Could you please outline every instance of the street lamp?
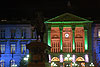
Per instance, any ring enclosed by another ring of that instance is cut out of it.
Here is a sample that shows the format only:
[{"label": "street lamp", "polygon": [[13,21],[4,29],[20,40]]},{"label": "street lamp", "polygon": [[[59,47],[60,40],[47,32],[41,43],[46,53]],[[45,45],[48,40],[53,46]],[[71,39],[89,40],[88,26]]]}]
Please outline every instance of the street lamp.
[{"label": "street lamp", "polygon": [[18,65],[15,64],[11,65],[11,67],[18,67],[16,66]]},{"label": "street lamp", "polygon": [[29,58],[29,54],[28,53],[27,58]]},{"label": "street lamp", "polygon": [[28,61],[29,57],[29,56],[28,54],[25,58],[24,56],[24,60],[27,61]]},{"label": "street lamp", "polygon": [[94,67],[94,64],[92,63],[91,62],[90,67]]}]

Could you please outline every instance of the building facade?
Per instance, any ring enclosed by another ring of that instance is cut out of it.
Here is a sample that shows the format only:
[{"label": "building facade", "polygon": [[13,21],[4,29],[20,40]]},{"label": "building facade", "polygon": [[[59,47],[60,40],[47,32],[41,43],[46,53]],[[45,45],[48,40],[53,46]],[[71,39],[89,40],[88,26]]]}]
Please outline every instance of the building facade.
[{"label": "building facade", "polygon": [[100,24],[96,22],[92,24],[92,40],[93,50],[93,54],[94,64],[97,66],[95,67],[100,67]]},{"label": "building facade", "polygon": [[93,62],[92,55],[92,38],[91,27],[92,21],[86,20],[88,19],[81,18],[72,14],[68,13],[66,13],[56,17],[44,22],[46,26],[47,32],[46,32],[48,36],[47,35],[47,39],[46,43],[47,42],[50,47],[51,45],[51,53],[49,55],[49,59],[50,67],[56,67],[54,66],[61,67],[73,67],[77,66],[82,67],[89,67],[89,64]]},{"label": "building facade", "polygon": [[[34,27],[29,23],[23,23],[20,21],[7,21],[3,22],[0,22],[0,67],[12,67],[12,65],[16,65],[16,67],[19,67],[20,63],[20,62],[24,56],[25,56],[30,52],[28,51],[30,50],[26,49],[26,44],[27,44],[33,41],[36,41],[36,30],[34,30]],[[12,23],[9,22],[14,22]],[[27,22],[29,22],[28,20]]]}]

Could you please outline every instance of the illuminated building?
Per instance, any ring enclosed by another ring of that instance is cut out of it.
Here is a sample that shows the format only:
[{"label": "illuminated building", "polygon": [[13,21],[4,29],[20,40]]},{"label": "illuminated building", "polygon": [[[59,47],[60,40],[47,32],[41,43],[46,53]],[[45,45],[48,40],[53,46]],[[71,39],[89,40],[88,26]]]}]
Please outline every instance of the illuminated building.
[{"label": "illuminated building", "polygon": [[93,61],[92,56],[92,40],[91,25],[93,21],[90,21],[86,19],[82,18],[79,17],[69,13],[66,13],[56,17],[44,22],[46,26],[47,32],[47,42],[50,47],[51,45],[51,53],[49,55],[49,62],[51,66],[52,67],[56,66],[59,67],[69,67],[67,66],[71,67],[76,65],[77,66],[84,67],[88,67],[90,63],[94,62]]},{"label": "illuminated building", "polygon": [[92,39],[93,51],[93,57],[94,61],[93,59],[95,65],[98,67],[100,67],[100,24],[96,22],[92,24]]},{"label": "illuminated building", "polygon": [[24,21],[26,22],[20,21],[0,21],[0,54],[1,52],[0,57],[0,67],[11,67],[11,65],[15,65],[14,64],[18,66],[16,67],[19,67],[20,61],[21,59],[22,61],[22,57],[26,56],[29,52],[28,48],[27,50],[26,48],[26,44],[30,43],[31,41],[35,41],[36,39],[36,31],[33,31],[33,27],[30,23],[30,21]]}]

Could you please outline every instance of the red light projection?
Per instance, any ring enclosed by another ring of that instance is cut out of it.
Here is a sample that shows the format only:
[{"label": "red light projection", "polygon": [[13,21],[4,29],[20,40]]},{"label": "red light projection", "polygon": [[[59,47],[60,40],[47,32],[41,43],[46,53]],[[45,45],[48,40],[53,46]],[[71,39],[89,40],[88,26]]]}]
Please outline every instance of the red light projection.
[{"label": "red light projection", "polygon": [[84,48],[84,28],[82,27],[76,27],[75,30],[75,51],[78,52],[84,52],[85,51]]},{"label": "red light projection", "polygon": [[70,27],[64,27],[63,30],[62,34],[63,46],[63,52],[72,52],[72,45],[73,41],[72,38],[73,38],[72,35],[73,37],[72,32],[72,28]]},{"label": "red light projection", "polygon": [[60,32],[59,27],[52,27],[51,30],[51,52],[56,53],[56,52],[60,52]]}]

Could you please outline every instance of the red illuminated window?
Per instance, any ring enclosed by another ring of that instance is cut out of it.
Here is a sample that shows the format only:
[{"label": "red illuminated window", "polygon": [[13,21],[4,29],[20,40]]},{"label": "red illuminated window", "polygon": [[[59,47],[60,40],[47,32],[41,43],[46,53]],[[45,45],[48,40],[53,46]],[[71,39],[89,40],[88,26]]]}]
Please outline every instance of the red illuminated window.
[{"label": "red illuminated window", "polygon": [[51,30],[51,52],[57,53],[55,52],[60,52],[60,32],[59,27],[52,27]]},{"label": "red illuminated window", "polygon": [[82,27],[76,27],[75,30],[75,51],[78,52],[84,52],[84,28]]},{"label": "red illuminated window", "polygon": [[73,38],[72,34],[72,30],[71,27],[64,27],[63,30],[62,34],[62,38],[63,42],[62,40],[63,44],[63,52],[72,52],[72,41],[73,43],[72,36]]}]

